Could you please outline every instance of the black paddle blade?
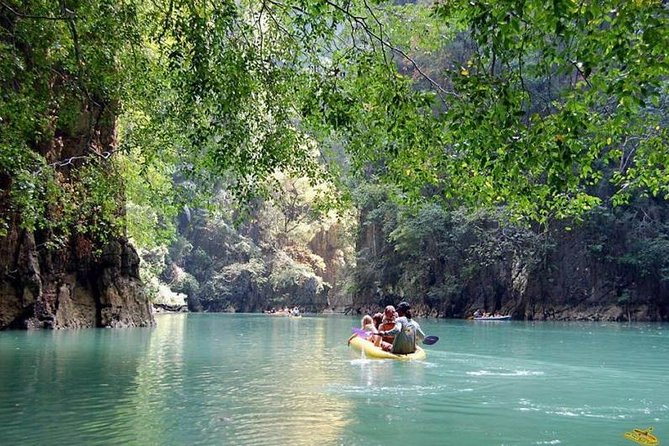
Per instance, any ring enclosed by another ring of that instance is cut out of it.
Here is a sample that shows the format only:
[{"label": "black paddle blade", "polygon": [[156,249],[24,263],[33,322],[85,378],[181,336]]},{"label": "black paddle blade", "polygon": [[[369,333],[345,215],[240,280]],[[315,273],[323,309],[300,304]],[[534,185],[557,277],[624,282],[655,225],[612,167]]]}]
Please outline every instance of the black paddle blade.
[{"label": "black paddle blade", "polygon": [[423,341],[423,344],[428,345],[432,345],[436,343],[439,339],[439,337],[437,336],[426,336]]}]

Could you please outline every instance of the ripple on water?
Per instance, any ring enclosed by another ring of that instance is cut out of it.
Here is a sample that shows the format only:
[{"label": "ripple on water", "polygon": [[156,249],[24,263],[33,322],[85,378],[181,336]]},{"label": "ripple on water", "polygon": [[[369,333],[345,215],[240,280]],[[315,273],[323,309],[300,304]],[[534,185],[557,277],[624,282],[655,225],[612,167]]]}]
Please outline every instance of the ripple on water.
[{"label": "ripple on water", "polygon": [[[561,417],[580,418],[587,418],[607,420],[616,420],[638,418],[639,416],[658,415],[664,415],[667,411],[666,405],[658,405],[654,407],[635,407],[632,405],[623,407],[621,406],[577,406],[551,405],[536,403],[526,399],[521,399],[517,404],[521,407],[516,407],[514,410],[522,412],[540,412],[549,415],[555,415]],[[655,416],[654,421],[658,421],[661,419]]]},{"label": "ripple on water", "polygon": [[511,377],[534,376],[543,376],[545,372],[541,371],[519,370],[511,370],[507,371],[503,369],[499,370],[482,370],[466,372],[467,375],[474,376],[496,376]]}]

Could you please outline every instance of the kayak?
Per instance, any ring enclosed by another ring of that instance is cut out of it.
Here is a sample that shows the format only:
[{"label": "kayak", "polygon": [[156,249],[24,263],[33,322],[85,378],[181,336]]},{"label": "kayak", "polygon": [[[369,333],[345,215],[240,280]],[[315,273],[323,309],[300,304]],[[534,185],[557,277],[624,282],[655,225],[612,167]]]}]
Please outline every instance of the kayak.
[{"label": "kayak", "polygon": [[410,354],[404,355],[387,352],[376,346],[372,342],[355,335],[349,339],[348,344],[356,350],[364,352],[364,353],[367,358],[378,359],[390,359],[407,361],[408,360],[422,360],[426,359],[426,352],[418,346],[416,346],[416,351]]}]

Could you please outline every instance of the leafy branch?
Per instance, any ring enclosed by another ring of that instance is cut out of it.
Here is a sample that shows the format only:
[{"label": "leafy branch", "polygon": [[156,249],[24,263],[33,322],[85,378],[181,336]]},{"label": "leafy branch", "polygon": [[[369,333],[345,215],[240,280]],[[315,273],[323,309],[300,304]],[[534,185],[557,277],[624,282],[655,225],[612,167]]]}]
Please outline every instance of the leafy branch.
[{"label": "leafy branch", "polygon": [[0,5],[6,9],[11,13],[17,17],[25,19],[44,20],[56,20],[71,21],[75,16],[74,12],[66,8],[63,8],[64,16],[49,16],[37,15],[22,13],[13,8],[4,1],[0,0]]}]

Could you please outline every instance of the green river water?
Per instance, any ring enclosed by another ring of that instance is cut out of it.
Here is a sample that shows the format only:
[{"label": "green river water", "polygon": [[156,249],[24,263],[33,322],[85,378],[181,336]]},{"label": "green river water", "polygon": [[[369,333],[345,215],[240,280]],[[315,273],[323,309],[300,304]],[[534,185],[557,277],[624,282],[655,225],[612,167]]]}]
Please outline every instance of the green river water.
[{"label": "green river water", "polygon": [[427,361],[407,362],[368,360],[348,348],[345,342],[360,319],[345,316],[288,318],[259,315],[205,314],[158,315],[156,328],[144,329],[0,332],[0,445],[362,445],[482,445],[636,445],[622,435],[628,430],[651,427],[660,441],[669,445],[669,325],[658,324],[479,322],[418,319],[427,334],[440,336],[438,344],[427,347]]}]

